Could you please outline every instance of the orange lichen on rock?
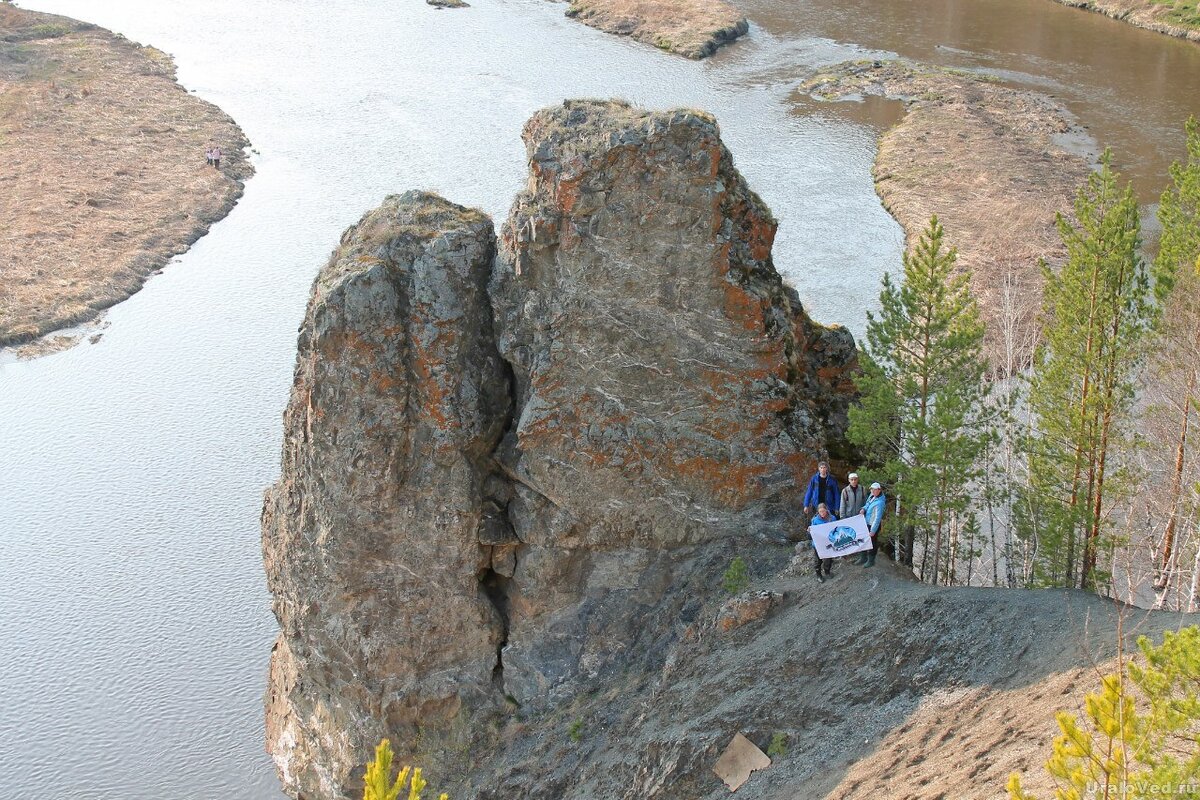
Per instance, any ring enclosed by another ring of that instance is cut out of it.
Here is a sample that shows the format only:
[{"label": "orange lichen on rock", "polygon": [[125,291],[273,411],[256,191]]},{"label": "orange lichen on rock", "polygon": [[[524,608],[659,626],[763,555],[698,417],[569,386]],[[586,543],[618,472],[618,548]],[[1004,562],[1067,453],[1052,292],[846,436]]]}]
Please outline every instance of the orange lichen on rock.
[{"label": "orange lichen on rock", "polygon": [[701,480],[708,491],[733,510],[739,510],[750,500],[761,495],[761,481],[770,469],[764,464],[744,464],[725,459],[718,459],[704,455],[696,455],[675,462],[675,467],[685,480]]},{"label": "orange lichen on rock", "polygon": [[754,297],[739,287],[725,282],[722,288],[725,296],[725,311],[728,317],[739,322],[742,327],[747,331],[758,333],[763,332],[763,301]]}]

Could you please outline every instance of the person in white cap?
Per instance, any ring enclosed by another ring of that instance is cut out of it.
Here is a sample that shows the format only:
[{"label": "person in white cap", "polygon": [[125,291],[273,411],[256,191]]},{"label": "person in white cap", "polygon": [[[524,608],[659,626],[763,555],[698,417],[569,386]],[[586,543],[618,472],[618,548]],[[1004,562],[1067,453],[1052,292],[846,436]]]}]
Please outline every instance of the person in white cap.
[{"label": "person in white cap", "polygon": [[870,485],[870,495],[867,499],[862,511],[866,519],[872,542],[872,548],[869,552],[865,552],[853,563],[868,567],[874,567],[878,549],[878,538],[886,506],[887,499],[879,483],[875,482]]},{"label": "person in white cap", "polygon": [[859,482],[859,475],[853,472],[848,475],[848,485],[841,490],[838,519],[847,519],[852,516],[860,513],[866,500],[866,493]]}]

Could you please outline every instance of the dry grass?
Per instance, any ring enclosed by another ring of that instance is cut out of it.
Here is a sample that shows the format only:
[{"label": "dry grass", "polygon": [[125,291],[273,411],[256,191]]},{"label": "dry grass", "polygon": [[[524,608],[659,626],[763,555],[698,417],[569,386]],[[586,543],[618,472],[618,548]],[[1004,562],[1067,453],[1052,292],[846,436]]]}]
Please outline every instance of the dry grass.
[{"label": "dry grass", "polygon": [[1063,4],[1097,12],[1109,17],[1127,22],[1136,26],[1200,43],[1200,7],[1195,0],[1056,0]]},{"label": "dry grass", "polygon": [[[1048,797],[1056,787],[1043,766],[1050,753],[1052,741],[1059,731],[1054,716],[1060,709],[1082,716],[1083,693],[1098,690],[1099,679],[1093,670],[1080,669],[1052,675],[1031,685],[1006,690],[973,688],[946,690],[925,697],[907,721],[884,738],[874,753],[855,764],[830,796],[845,800],[920,800],[924,798],[969,798],[987,800],[1007,798],[1005,786],[1011,772],[1020,772],[1026,790]],[[1115,661],[1101,665],[1103,671],[1116,671]]]},{"label": "dry grass", "polygon": [[911,245],[935,213],[946,228],[948,241],[959,249],[959,267],[971,275],[971,285],[988,327],[986,351],[995,367],[1018,366],[1028,355],[1036,335],[1032,333],[1042,289],[1040,259],[1057,264],[1066,256],[1055,225],[1056,213],[1069,213],[1076,190],[1091,170],[1087,160],[1056,145],[1054,137],[1074,130],[1065,111],[1040,94],[1010,89],[988,81],[944,70],[920,69],[903,63],[846,64],[805,84],[804,89],[822,97],[871,94],[907,100],[908,114],[881,138],[875,164],[876,188],[885,206],[902,225]]},{"label": "dry grass", "polygon": [[[0,4],[0,156],[5,166],[0,183],[0,346],[22,343],[53,330],[89,319],[138,290],[147,277],[192,243],[233,206],[251,169],[240,154],[246,140],[235,124],[216,107],[190,95],[174,81],[174,64],[163,52],[139,46],[96,26]],[[221,173],[205,165],[203,149],[212,140],[225,154]]]},{"label": "dry grass", "polygon": [[748,22],[737,9],[721,0],[573,0],[567,14],[589,25],[610,33],[630,36],[635,39],[695,60],[710,55],[721,45],[732,41],[748,31]]}]

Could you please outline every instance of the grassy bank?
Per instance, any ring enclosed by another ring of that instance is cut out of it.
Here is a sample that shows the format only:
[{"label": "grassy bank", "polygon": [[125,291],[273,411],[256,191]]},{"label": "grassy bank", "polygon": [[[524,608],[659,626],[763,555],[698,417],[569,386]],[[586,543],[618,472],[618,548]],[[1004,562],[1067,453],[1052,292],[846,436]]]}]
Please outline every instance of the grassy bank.
[{"label": "grassy bank", "polygon": [[[167,55],[86,23],[0,4],[0,156],[5,166],[0,203],[0,272],[0,346],[22,344],[53,330],[87,320],[137,291],[147,277],[185,249],[233,207],[251,170],[241,154],[247,140],[231,119],[214,106],[189,94],[175,80],[174,64]],[[220,171],[206,165],[205,148],[212,141],[225,151]]]},{"label": "grassy bank", "polygon": [[1196,0],[1055,0],[1063,4],[1096,12],[1150,30],[1193,41],[1200,42],[1200,3]]},{"label": "grassy bank", "polygon": [[988,328],[986,351],[993,364],[1002,366],[1029,356],[1036,334],[1034,319],[1041,297],[1042,279],[1038,261],[1060,262],[1066,253],[1053,223],[1058,212],[1069,213],[1074,193],[1089,171],[1089,160],[1062,147],[1062,136],[1077,133],[1065,110],[1043,95],[1011,89],[979,76],[897,62],[854,62],[841,65],[804,83],[802,91],[826,100],[871,94],[905,101],[908,113],[880,138],[874,169],[876,189],[886,207],[902,226],[910,243],[935,213],[942,220],[949,242],[959,248],[959,267],[970,274],[972,290],[978,300]]}]

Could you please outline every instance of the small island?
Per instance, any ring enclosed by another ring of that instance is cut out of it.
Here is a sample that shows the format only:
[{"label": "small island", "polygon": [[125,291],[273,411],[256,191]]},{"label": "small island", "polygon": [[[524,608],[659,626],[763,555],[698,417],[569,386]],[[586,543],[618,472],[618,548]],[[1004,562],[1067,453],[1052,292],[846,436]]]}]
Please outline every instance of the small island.
[{"label": "small island", "polygon": [[572,0],[567,15],[599,30],[619,35],[627,35],[634,39],[692,59],[699,59],[712,55],[720,47],[747,33],[749,28],[747,20],[736,8],[721,0]]},{"label": "small island", "polygon": [[[56,330],[94,319],[100,312],[135,293],[149,276],[194,242],[234,206],[252,169],[242,153],[249,142],[234,122],[217,107],[194,96],[176,82],[174,64],[170,56],[93,25],[0,3],[0,155],[5,165],[4,188],[0,195],[0,283],[0,347],[20,345]],[[205,162],[210,146],[222,150],[219,168]]]}]

